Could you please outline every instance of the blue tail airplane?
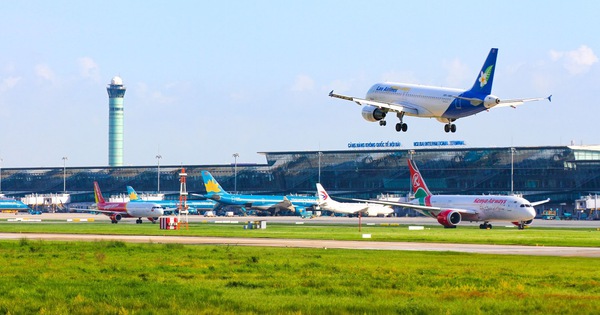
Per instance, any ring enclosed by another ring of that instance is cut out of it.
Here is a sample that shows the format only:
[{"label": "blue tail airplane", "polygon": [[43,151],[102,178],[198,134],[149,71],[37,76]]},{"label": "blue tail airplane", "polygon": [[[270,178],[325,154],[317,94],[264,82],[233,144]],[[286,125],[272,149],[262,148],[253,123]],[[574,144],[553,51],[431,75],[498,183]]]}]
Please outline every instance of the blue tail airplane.
[{"label": "blue tail airplane", "polygon": [[[212,200],[189,200],[189,198],[186,202],[189,210],[191,214],[196,213],[203,211],[211,211],[216,207],[216,202]],[[179,200],[160,200],[158,201],[152,201],[153,203],[157,203],[165,208],[165,212],[170,211],[174,211],[178,208],[179,204]],[[135,202],[144,201],[131,186],[127,186],[127,191],[129,198],[131,202]]]},{"label": "blue tail airplane", "polygon": [[498,48],[492,48],[489,53],[472,87],[468,90],[391,82],[377,83],[370,88],[364,99],[337,94],[331,91],[328,96],[355,102],[362,107],[362,117],[369,122],[379,121],[380,126],[386,126],[386,115],[391,112],[396,114],[399,120],[395,127],[397,132],[406,132],[409,126],[402,121],[405,115],[417,117],[434,118],[445,124],[444,128],[445,132],[455,132],[457,127],[454,123],[457,119],[477,114],[495,107],[515,107],[529,101],[551,100],[551,95],[547,97],[502,100],[491,93],[498,52]]},{"label": "blue tail airplane", "polygon": [[244,212],[248,209],[254,209],[262,211],[267,211],[276,216],[282,210],[287,210],[291,211],[296,215],[304,217],[308,216],[306,209],[317,205],[317,201],[316,197],[298,196],[270,195],[253,195],[231,194],[224,190],[210,172],[206,171],[201,172],[206,191],[206,197],[224,205],[239,206]]}]

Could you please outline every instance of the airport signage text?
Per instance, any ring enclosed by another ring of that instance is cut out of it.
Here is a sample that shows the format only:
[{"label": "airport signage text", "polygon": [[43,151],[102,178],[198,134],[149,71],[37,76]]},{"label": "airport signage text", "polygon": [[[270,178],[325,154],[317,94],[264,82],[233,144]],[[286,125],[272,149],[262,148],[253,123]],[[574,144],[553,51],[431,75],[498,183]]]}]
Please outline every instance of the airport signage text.
[{"label": "airport signage text", "polygon": [[464,146],[466,145],[465,141],[461,140],[457,140],[453,141],[428,141],[414,142],[413,145],[415,147],[436,146]]},{"label": "airport signage text", "polygon": [[356,143],[352,142],[348,143],[348,148],[354,149],[369,148],[397,148],[401,147],[401,142],[395,141],[383,141],[379,142],[364,142]]}]

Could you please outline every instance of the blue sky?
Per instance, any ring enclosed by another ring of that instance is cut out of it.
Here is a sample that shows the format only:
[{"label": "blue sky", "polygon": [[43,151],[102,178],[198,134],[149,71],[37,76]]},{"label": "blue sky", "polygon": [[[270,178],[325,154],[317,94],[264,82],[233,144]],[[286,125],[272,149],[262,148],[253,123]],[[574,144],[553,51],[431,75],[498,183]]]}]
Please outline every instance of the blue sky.
[{"label": "blue sky", "polygon": [[[599,144],[600,40],[598,36],[600,4],[594,1],[414,1],[410,2],[390,1],[17,1],[4,3],[0,16],[0,36],[3,48],[0,57],[0,156],[3,167],[51,167],[63,165],[62,156],[68,156],[67,166],[104,166],[108,164],[108,99],[106,87],[114,75],[121,76],[127,89],[125,97],[125,138],[124,159],[125,165],[156,165],[156,154],[162,155],[161,165],[233,163],[232,153],[239,153],[238,162],[265,163],[264,157],[256,152],[346,149],[349,142],[400,141],[406,149],[415,141],[463,140],[471,147]],[[373,83],[385,80],[463,88],[470,88],[491,46],[499,48],[493,93],[503,99],[553,95],[553,102],[531,102],[516,109],[501,108],[456,121],[458,133],[443,133],[443,124],[433,120],[407,117],[408,133],[395,133],[393,118],[386,128],[362,119],[358,105],[326,96],[331,91],[362,97]]]}]

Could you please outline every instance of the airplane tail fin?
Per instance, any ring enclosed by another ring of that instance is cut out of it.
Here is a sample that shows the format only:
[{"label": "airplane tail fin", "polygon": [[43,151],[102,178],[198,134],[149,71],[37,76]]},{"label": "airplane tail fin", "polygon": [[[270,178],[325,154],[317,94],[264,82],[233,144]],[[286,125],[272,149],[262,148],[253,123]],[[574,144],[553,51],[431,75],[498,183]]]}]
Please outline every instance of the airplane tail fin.
[{"label": "airplane tail fin", "polygon": [[498,48],[492,48],[489,53],[473,86],[470,91],[478,94],[487,95],[491,94],[492,86],[494,75],[497,56],[498,52]]},{"label": "airplane tail fin", "polygon": [[330,197],[326,191],[320,183],[318,183],[316,184],[318,199],[318,204],[321,205],[326,204],[332,201]]},{"label": "airplane tail fin", "polygon": [[102,195],[98,182],[94,181],[94,186],[95,202],[98,203],[105,203],[105,200]]},{"label": "airplane tail fin", "polygon": [[126,186],[128,195],[131,202],[132,201],[137,201],[141,199],[135,190],[130,186]]},{"label": "airplane tail fin", "polygon": [[206,192],[206,196],[210,198],[210,196],[228,194],[220,185],[217,181],[211,174],[209,171],[203,171],[201,172]]},{"label": "airplane tail fin", "polygon": [[414,161],[408,159],[408,163],[410,171],[412,190],[415,198],[421,198],[426,197],[432,195],[427,186]]}]

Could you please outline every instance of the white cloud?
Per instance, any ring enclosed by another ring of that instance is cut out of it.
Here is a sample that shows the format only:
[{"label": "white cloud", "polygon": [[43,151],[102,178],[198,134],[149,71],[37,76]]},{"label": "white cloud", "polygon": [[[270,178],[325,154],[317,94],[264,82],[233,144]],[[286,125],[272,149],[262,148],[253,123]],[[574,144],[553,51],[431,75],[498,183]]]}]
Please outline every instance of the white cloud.
[{"label": "white cloud", "polygon": [[136,83],[136,88],[135,90],[137,95],[149,104],[157,104],[162,105],[175,103],[176,99],[174,97],[168,96],[159,90],[151,90],[148,85],[142,82]]},{"label": "white cloud", "polygon": [[296,80],[292,86],[291,90],[296,92],[300,92],[309,91],[313,90],[315,84],[313,79],[306,75],[297,75]]},{"label": "white cloud", "polygon": [[2,80],[2,81],[0,84],[0,92],[4,92],[11,89],[16,86],[21,79],[21,77],[15,77],[11,76]]},{"label": "white cloud", "polygon": [[93,59],[89,57],[83,57],[78,59],[77,63],[78,62],[80,74],[83,78],[93,79],[91,80],[97,81],[100,79],[99,72],[99,67]]},{"label": "white cloud", "polygon": [[443,67],[448,73],[446,80],[446,84],[450,87],[455,87],[464,86],[467,81],[470,77],[475,77],[475,74],[471,73],[468,67],[464,64],[457,58],[450,61],[443,61]]},{"label": "white cloud", "polygon": [[50,68],[48,65],[43,64],[39,64],[35,66],[35,74],[39,77],[43,79],[51,82],[55,82],[56,78],[54,73]]},{"label": "white cloud", "polygon": [[550,53],[551,60],[555,62],[561,62],[570,74],[575,75],[581,74],[586,72],[590,69],[592,65],[598,62],[598,57],[596,56],[591,48],[585,45],[581,45],[578,49],[563,52],[559,51],[551,50]]}]

